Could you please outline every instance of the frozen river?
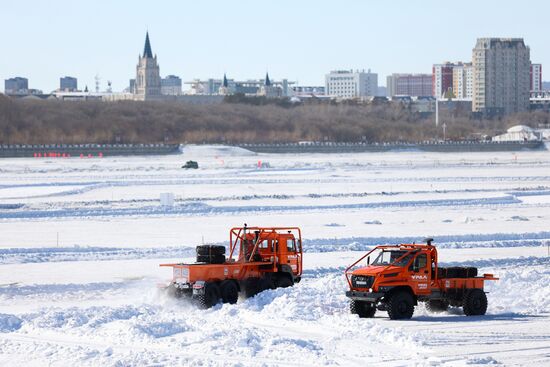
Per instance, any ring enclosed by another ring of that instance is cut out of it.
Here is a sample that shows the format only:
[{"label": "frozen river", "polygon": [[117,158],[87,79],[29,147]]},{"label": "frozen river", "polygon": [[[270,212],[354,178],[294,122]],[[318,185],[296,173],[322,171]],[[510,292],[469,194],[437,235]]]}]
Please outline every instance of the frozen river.
[{"label": "frozen river", "polygon": [[[93,159],[5,159],[0,162],[0,365],[111,365],[115,366],[138,365],[312,365],[452,365],[517,364],[550,365],[550,258],[547,251],[550,235],[550,151],[491,153],[428,153],[422,152],[290,155],[255,154],[231,147],[187,147],[182,155],[155,157],[124,157]],[[349,313],[343,268],[375,244],[420,241],[427,236],[434,237],[444,264],[477,266],[502,278],[488,287],[489,308],[486,317],[465,317],[459,309],[432,315],[421,304],[410,321],[389,321],[385,312],[379,312],[374,319],[360,319]],[[168,270],[157,267],[160,262],[190,260],[196,244],[227,242],[229,228],[245,224],[261,226],[300,226],[305,240],[304,279],[296,287],[266,291],[253,298],[203,311],[184,302],[166,299],[156,291],[156,283],[169,278]],[[160,207],[160,193],[173,193],[174,206]],[[190,158],[199,162],[199,170],[184,170],[180,167]]]}]

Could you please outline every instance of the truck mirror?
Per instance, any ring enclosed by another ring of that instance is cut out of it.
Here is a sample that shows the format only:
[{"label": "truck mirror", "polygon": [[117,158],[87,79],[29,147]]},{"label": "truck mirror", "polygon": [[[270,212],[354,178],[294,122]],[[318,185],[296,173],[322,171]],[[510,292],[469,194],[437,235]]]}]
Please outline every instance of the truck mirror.
[{"label": "truck mirror", "polygon": [[371,256],[367,257],[367,265],[370,265],[370,257]]}]

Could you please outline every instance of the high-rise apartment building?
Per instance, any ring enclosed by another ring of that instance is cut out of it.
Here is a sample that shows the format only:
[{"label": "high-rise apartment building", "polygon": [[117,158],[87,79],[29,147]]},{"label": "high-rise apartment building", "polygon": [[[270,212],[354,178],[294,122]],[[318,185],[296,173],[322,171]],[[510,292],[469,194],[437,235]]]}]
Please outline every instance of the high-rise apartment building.
[{"label": "high-rise apartment building", "polygon": [[368,70],[368,72],[363,71],[343,70],[337,70],[325,75],[325,90],[327,95],[344,98],[355,98],[372,96],[376,96],[378,91],[378,75]]},{"label": "high-rise apartment building", "polygon": [[17,94],[21,95],[30,93],[29,92],[28,84],[28,80],[27,78],[19,77],[13,77],[15,78],[5,79],[5,83],[4,92],[6,94]]},{"label": "high-rise apartment building", "polygon": [[67,76],[60,78],[60,91],[65,91],[72,92],[77,91],[77,78]]},{"label": "high-rise apartment building", "polygon": [[432,73],[433,96],[437,98],[452,98],[465,99],[472,98],[472,85],[473,71],[471,63],[456,62],[456,63],[446,62],[442,64],[433,64]]},{"label": "high-rise apartment building", "polygon": [[542,83],[542,65],[540,64],[531,64],[530,71],[530,91],[533,92],[539,92],[543,90]]},{"label": "high-rise apartment building", "polygon": [[387,95],[391,97],[399,95],[414,96],[418,97],[421,96],[432,96],[433,92],[432,89],[432,75],[428,74],[399,74],[395,73],[387,77]]},{"label": "high-rise apartment building", "polygon": [[136,99],[146,100],[149,99],[158,99],[161,94],[161,80],[159,67],[157,61],[157,56],[153,56],[148,33],[147,31],[143,55],[139,57],[138,64],[136,68],[136,77],[134,91],[136,95]]},{"label": "high-rise apartment building", "polygon": [[473,67],[471,63],[465,63],[453,66],[453,85],[452,89],[454,98],[471,100],[473,96]]},{"label": "high-rise apartment building", "polygon": [[498,114],[507,114],[524,111],[529,108],[530,76],[530,50],[522,38],[479,38],[473,51],[472,59],[474,71],[474,82],[472,108],[473,112],[481,112],[489,115]]},{"label": "high-rise apartment building", "polygon": [[447,62],[443,64],[437,64],[433,65],[432,72],[432,95],[438,98],[441,98],[446,96],[453,95],[453,68],[457,65],[453,63]]}]

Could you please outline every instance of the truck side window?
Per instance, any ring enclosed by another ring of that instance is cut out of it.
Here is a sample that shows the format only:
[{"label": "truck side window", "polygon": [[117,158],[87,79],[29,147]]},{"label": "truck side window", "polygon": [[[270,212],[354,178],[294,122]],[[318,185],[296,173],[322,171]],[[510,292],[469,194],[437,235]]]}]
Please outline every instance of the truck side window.
[{"label": "truck side window", "polygon": [[296,246],[295,239],[287,239],[287,251],[290,252],[296,252]]},{"label": "truck side window", "polygon": [[426,254],[419,254],[415,259],[413,265],[414,263],[414,268],[418,269],[422,269],[426,267],[427,265],[427,258]]}]

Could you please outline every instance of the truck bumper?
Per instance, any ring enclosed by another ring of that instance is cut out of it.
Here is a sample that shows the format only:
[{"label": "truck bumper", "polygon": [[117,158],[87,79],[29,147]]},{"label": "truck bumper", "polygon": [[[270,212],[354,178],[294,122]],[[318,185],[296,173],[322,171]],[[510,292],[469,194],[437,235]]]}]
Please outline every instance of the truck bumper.
[{"label": "truck bumper", "polygon": [[354,300],[365,301],[375,303],[384,296],[384,293],[369,292],[351,291],[346,291],[346,296]]}]

